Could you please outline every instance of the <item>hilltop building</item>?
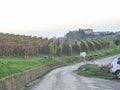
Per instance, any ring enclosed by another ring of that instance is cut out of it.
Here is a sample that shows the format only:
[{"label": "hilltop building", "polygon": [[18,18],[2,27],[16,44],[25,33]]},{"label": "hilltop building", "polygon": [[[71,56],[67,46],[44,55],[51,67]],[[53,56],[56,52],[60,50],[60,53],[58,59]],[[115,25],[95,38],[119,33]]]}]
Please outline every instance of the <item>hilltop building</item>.
[{"label": "hilltop building", "polygon": [[88,35],[91,34],[93,34],[93,32],[94,34],[93,29],[83,29],[83,32]]}]

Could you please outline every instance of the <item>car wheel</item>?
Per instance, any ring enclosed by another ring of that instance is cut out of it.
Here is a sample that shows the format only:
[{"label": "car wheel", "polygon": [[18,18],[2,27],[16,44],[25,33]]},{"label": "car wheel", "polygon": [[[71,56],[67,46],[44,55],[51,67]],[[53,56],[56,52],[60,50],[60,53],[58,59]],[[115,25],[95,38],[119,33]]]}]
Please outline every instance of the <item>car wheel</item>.
[{"label": "car wheel", "polygon": [[116,77],[120,79],[120,71],[119,69],[116,73]]}]

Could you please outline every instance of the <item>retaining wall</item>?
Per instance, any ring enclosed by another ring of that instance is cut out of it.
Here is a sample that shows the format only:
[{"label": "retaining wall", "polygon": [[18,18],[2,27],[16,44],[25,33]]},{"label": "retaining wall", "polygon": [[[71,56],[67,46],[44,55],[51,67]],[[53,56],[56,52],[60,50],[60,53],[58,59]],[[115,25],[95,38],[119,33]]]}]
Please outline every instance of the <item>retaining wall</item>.
[{"label": "retaining wall", "polygon": [[52,64],[51,64],[41,67],[29,70],[19,73],[13,75],[5,78],[0,79],[0,90],[19,90],[27,84],[33,81],[34,80],[35,80],[39,77],[43,75],[49,71],[56,68],[65,65],[63,63],[57,62]]}]

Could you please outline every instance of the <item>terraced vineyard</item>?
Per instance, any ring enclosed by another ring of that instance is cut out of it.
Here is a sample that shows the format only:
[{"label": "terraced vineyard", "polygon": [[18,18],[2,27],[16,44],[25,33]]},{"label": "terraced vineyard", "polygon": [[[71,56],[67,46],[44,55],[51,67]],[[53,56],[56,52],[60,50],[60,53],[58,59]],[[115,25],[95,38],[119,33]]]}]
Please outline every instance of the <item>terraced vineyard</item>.
[{"label": "terraced vineyard", "polygon": [[[48,55],[46,54],[59,55],[68,55],[77,54],[75,53],[79,54],[79,52],[86,51],[86,52],[91,51],[103,49],[108,48],[110,47],[110,43],[109,40],[105,39],[97,40],[82,40],[80,41],[76,40],[73,42],[69,39],[67,42],[65,39],[61,40],[58,38],[53,38],[51,39],[39,37],[35,37],[22,35],[6,34],[0,33],[0,56],[22,56],[26,57],[40,55],[38,54],[43,54]],[[114,38],[113,40],[110,41],[114,43]]]}]

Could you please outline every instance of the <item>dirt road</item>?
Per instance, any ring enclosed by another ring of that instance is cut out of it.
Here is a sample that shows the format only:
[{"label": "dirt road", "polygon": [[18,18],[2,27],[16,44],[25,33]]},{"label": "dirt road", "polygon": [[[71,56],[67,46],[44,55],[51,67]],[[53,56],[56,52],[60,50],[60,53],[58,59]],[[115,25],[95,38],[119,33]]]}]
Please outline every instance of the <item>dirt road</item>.
[{"label": "dirt road", "polygon": [[[64,67],[59,68],[52,71],[46,75],[42,78],[37,81],[38,82],[34,84],[28,89],[31,90],[120,90],[120,82],[116,81],[107,80],[95,78],[90,78],[77,75],[76,71],[79,67],[79,66],[83,65],[83,62],[82,62],[78,64],[77,64]],[[120,56],[120,55],[115,55],[117,56],[114,56],[93,62],[91,63],[102,64],[106,64],[112,61],[113,58]]]}]

